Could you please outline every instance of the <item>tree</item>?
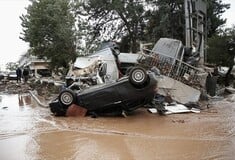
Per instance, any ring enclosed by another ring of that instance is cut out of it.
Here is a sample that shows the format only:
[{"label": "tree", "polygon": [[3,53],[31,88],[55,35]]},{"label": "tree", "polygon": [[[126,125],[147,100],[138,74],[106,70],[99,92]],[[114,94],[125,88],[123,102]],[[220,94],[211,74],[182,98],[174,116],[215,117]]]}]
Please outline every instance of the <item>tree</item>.
[{"label": "tree", "polygon": [[220,31],[220,34],[215,35],[209,39],[208,44],[209,48],[208,49],[208,62],[217,66],[225,66],[229,67],[229,69],[225,77],[225,85],[227,86],[229,85],[230,77],[230,72],[231,72],[234,65],[235,47],[235,26],[232,27],[234,28],[230,28],[223,30]]},{"label": "tree", "polygon": [[148,40],[154,42],[156,42],[159,38],[164,37],[173,38],[181,40],[184,42],[185,32],[185,27],[184,6],[184,0],[174,0],[176,1],[168,0],[159,0],[154,4],[156,5],[158,9],[153,11],[150,19],[147,26],[147,32]]},{"label": "tree", "polygon": [[[176,1],[168,0],[158,0],[156,3],[156,7],[157,5],[159,9],[154,11],[152,14],[153,15],[150,20],[147,26],[148,35],[150,41],[155,41],[159,39],[161,37],[168,37],[178,39],[182,41],[183,42],[185,42],[185,23],[184,4],[184,0],[174,0]],[[207,19],[209,23],[208,26],[208,37],[211,37],[216,34],[219,28],[226,23],[226,20],[221,17],[222,15],[230,6],[229,4],[222,3],[222,0],[208,0],[207,3]]]},{"label": "tree", "polygon": [[[86,26],[90,27],[89,35],[92,35],[91,40],[98,40],[102,41],[106,40],[119,40],[124,37],[128,37],[130,48],[130,50],[134,52],[137,51],[138,47],[137,41],[144,39],[144,31],[147,17],[149,16],[149,12],[152,8],[148,6],[148,1],[128,0],[88,0],[83,2],[77,0],[77,14],[81,21],[86,21]],[[87,27],[85,27],[79,23],[79,31],[85,30],[87,33]]]},{"label": "tree", "polygon": [[220,31],[220,34],[214,36],[209,39],[208,44],[209,45],[208,52],[208,60],[211,64],[212,63],[223,66],[231,67],[234,65],[235,47],[235,26],[231,27],[233,28],[228,28]]},{"label": "tree", "polygon": [[6,69],[12,71],[16,70],[18,66],[18,64],[14,62],[8,62],[6,65]]},{"label": "tree", "polygon": [[223,0],[209,0],[208,2],[207,0],[208,6],[207,12],[208,18],[208,37],[212,37],[214,35],[218,33],[218,29],[223,25],[226,23],[226,19],[224,19],[223,20],[222,15],[226,10],[230,8],[230,4],[226,4],[221,1]]},{"label": "tree", "polygon": [[208,63],[219,65],[223,65],[221,66],[227,65],[227,61],[229,60],[229,56],[227,48],[228,35],[226,34],[222,34],[224,35],[215,35],[208,40],[208,45],[209,47],[207,51],[208,51],[208,54],[207,59]]},{"label": "tree", "polygon": [[23,32],[20,38],[30,44],[31,53],[41,58],[45,58],[51,60],[51,66],[53,70],[60,67],[67,67],[69,61],[74,60],[76,56],[76,48],[75,29],[74,25],[75,19],[71,11],[69,0],[31,0],[32,4],[27,7],[27,14],[20,17],[22,22]]},{"label": "tree", "polygon": [[[184,0],[178,0],[174,1],[168,0],[159,0],[157,1],[149,0],[89,0],[85,1],[79,0],[31,0],[32,4],[27,7],[27,14],[20,17],[22,21],[23,32],[21,37],[24,41],[29,42],[31,49],[31,53],[41,58],[44,57],[51,60],[51,66],[54,68],[67,67],[68,62],[75,59],[77,50],[80,54],[84,54],[86,50],[94,50],[100,41],[115,40],[121,40],[121,48],[126,52],[135,52],[139,50],[138,42],[151,42],[155,43],[160,37],[166,37],[178,39],[184,42],[185,34]],[[210,19],[209,35],[211,36],[215,34],[220,26],[224,24],[225,20],[221,19],[221,14],[230,6],[227,4],[223,4],[221,0],[212,0],[208,2],[208,19]],[[72,15],[76,15],[76,18]]]},{"label": "tree", "polygon": [[[155,43],[160,37],[166,37],[178,39],[185,43],[185,23],[184,4],[184,0],[156,0],[158,1],[147,0],[89,0],[81,2],[77,0],[76,12],[78,16],[80,28],[79,31],[81,31],[85,28],[85,35],[93,35],[90,37],[85,37],[92,42],[92,40],[96,41],[121,39],[121,46],[126,52],[129,47],[134,53],[138,48],[138,42],[142,41]],[[208,29],[209,37],[216,33],[219,27],[227,21],[221,18],[222,13],[229,8],[229,4],[225,4],[220,0],[207,1],[208,7],[207,19],[210,21]],[[83,18],[85,26],[90,26],[88,27],[84,27],[81,22]]]}]

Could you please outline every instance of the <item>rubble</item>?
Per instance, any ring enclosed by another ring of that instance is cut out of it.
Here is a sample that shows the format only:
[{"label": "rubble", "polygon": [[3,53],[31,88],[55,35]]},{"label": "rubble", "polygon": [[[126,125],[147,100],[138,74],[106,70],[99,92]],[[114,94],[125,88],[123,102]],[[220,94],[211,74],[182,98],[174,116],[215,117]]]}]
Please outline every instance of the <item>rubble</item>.
[{"label": "rubble", "polygon": [[[164,107],[164,111],[160,113],[166,115],[172,114],[185,113],[200,113],[200,109],[196,108],[189,108],[184,105],[180,104],[166,104],[162,107]],[[158,109],[154,108],[150,108],[147,110],[151,113],[157,113],[159,112]]]},{"label": "rubble", "polygon": [[1,84],[0,87],[0,92],[2,92],[10,94],[14,94],[23,93],[28,92],[26,91],[33,89],[28,85],[30,84],[23,84],[25,83],[20,84],[13,82],[8,82],[5,84]]},{"label": "rubble", "polygon": [[[10,81],[5,84],[0,84],[0,92],[10,94],[19,94],[30,93],[31,95],[32,96],[41,97],[41,100],[44,99],[44,101],[49,101],[53,99],[59,92],[61,90],[61,86],[57,86],[51,83],[44,81],[37,80],[33,79],[29,79],[31,80],[26,83],[18,83],[15,81]],[[40,102],[40,100],[37,101]]]},{"label": "rubble", "polygon": [[[200,107],[195,107],[197,103],[203,95],[210,100],[216,100],[218,96],[224,93],[225,91],[229,93],[235,93],[235,89],[231,87],[228,87],[218,90],[216,84],[212,86],[208,86],[205,84],[212,84],[210,80],[214,80],[209,67],[209,69],[205,67],[198,68],[183,61],[183,47],[181,41],[170,39],[160,39],[160,41],[156,43],[152,50],[141,49],[141,53],[136,54],[113,52],[112,48],[106,48],[86,57],[78,57],[74,63],[70,63],[69,72],[67,73],[66,80],[72,80],[71,83],[65,82],[58,82],[52,79],[34,79],[29,83],[8,83],[4,89],[8,93],[15,93],[30,92],[33,96],[32,90],[36,90],[38,96],[42,96],[47,100],[51,99],[52,94],[58,94],[65,89],[71,89],[75,94],[88,89],[94,85],[97,91],[102,83],[104,85],[121,81],[123,76],[129,76],[129,67],[137,66],[147,70],[146,74],[152,72],[157,76],[157,94],[158,94],[165,98],[161,100],[155,98],[153,103],[148,105],[155,107],[148,110],[151,112],[160,112],[164,114],[183,113],[189,112],[200,113]],[[69,116],[83,115],[86,111],[82,110],[75,110],[78,108],[82,108],[82,107],[71,104],[66,115]],[[112,102],[113,104],[120,103],[119,101],[115,102]],[[210,96],[207,95],[211,89]],[[211,75],[212,79],[207,80]],[[46,105],[42,104],[40,105],[44,106]]]},{"label": "rubble", "polygon": [[[141,65],[147,68],[154,66],[159,69],[161,76],[158,77],[158,92],[164,96],[169,95],[176,101],[181,103],[196,102],[199,100],[201,93],[204,89],[208,73],[203,70],[202,68],[197,68],[186,63],[174,57],[169,56],[159,52],[163,50],[163,48],[162,47],[159,51],[155,48],[149,55],[143,54],[139,57],[138,62]],[[166,46],[175,48],[176,47],[171,44],[172,45],[166,45]],[[179,53],[175,53],[174,56],[179,54],[182,55]],[[168,50],[174,50],[169,48],[168,48]],[[177,43],[172,43],[175,44],[179,44]],[[155,52],[157,50],[158,52]]]},{"label": "rubble", "polygon": [[200,98],[201,92],[198,90],[172,78],[165,76],[160,76],[162,77],[158,78],[158,93],[165,96],[170,95],[171,95],[171,98],[180,103],[184,104],[190,102],[198,102]]}]

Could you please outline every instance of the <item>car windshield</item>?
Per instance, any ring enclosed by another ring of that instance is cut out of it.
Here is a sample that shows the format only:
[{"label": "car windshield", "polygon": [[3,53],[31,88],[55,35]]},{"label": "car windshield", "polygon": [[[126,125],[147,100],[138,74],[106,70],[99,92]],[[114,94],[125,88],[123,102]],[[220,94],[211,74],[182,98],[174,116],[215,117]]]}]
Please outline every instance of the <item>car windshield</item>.
[{"label": "car windshield", "polygon": [[16,75],[16,72],[12,71],[8,73],[10,74],[8,75]]},{"label": "car windshield", "polygon": [[9,72],[9,74],[16,74],[16,72],[12,71],[13,72]]}]

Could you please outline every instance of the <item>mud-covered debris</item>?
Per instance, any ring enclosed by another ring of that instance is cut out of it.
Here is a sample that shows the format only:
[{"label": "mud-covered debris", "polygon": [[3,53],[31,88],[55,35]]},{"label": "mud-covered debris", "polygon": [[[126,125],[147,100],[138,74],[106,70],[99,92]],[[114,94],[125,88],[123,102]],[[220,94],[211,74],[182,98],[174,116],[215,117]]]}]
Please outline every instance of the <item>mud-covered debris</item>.
[{"label": "mud-covered debris", "polygon": [[172,120],[173,123],[185,123],[185,120]]}]

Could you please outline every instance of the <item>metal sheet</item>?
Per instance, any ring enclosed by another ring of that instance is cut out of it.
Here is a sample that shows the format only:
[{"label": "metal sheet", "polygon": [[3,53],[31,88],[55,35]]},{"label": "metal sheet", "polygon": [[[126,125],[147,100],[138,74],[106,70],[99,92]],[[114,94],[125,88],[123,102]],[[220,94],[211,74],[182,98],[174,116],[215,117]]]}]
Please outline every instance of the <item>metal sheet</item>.
[{"label": "metal sheet", "polygon": [[185,104],[191,102],[198,102],[200,97],[201,92],[200,91],[182,83],[178,81],[166,76],[162,76],[162,77],[158,79],[158,93],[165,96],[168,95],[169,95],[173,98],[172,99],[183,104]]}]

